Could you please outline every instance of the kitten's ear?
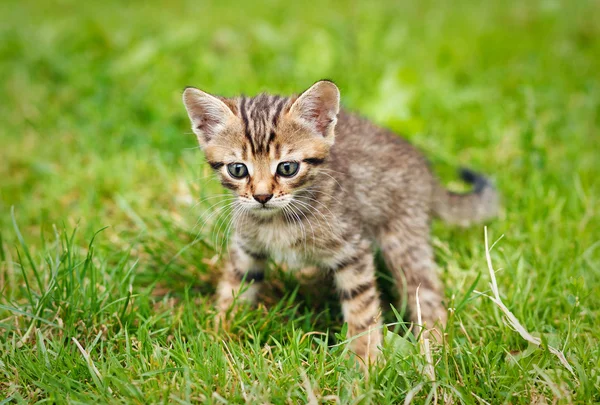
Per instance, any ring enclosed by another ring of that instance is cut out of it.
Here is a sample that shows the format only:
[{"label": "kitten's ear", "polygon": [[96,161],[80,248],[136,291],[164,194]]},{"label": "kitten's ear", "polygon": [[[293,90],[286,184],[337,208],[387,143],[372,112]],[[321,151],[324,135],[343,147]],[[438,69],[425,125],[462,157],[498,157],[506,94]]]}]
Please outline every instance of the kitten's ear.
[{"label": "kitten's ear", "polygon": [[332,82],[323,80],[316,83],[311,87],[300,95],[290,108],[291,115],[307,124],[319,134],[333,143],[335,125],[337,121],[337,115],[339,111],[340,93],[336,85]]},{"label": "kitten's ear", "polygon": [[192,124],[192,129],[197,136],[200,144],[203,147],[222,131],[228,121],[235,116],[230,108],[223,100],[192,87],[187,87],[183,94],[183,101]]}]

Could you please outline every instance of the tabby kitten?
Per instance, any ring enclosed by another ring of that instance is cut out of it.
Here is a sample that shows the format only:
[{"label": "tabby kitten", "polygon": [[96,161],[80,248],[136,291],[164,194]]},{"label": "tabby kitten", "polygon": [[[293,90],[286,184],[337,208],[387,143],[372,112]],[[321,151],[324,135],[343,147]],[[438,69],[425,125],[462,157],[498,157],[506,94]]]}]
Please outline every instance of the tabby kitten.
[{"label": "tabby kitten", "polygon": [[447,318],[442,290],[436,274],[430,240],[430,220],[435,215],[448,222],[463,226],[495,216],[498,209],[498,198],[494,189],[484,177],[467,170],[462,170],[462,178],[474,186],[472,193],[458,194],[445,190],[434,177],[424,156],[408,143],[390,131],[339,108],[340,96],[338,88],[331,81],[319,81],[299,96],[285,97],[263,94],[253,97],[222,98],[210,95],[195,88],[186,88],[183,100],[197,138],[209,164],[220,177],[222,184],[237,196],[236,204],[244,213],[236,223],[230,244],[229,258],[217,290],[218,311],[224,315],[235,299],[254,303],[261,287],[268,258],[287,263],[292,268],[314,267],[333,274],[349,335],[357,337],[351,341],[351,349],[368,363],[376,358],[382,338],[379,294],[377,289],[373,253],[374,249],[380,248],[398,287],[406,291],[411,320],[416,322],[415,297],[418,286],[423,323],[429,326],[443,327]]}]

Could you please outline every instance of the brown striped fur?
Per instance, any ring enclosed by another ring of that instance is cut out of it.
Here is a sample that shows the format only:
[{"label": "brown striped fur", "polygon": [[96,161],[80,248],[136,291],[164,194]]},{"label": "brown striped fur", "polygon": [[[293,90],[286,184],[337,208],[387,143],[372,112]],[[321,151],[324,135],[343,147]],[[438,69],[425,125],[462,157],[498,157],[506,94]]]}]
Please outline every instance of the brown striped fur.
[{"label": "brown striped fur", "polygon": [[[238,299],[255,303],[268,256],[298,269],[311,266],[333,274],[350,336],[361,335],[352,341],[352,350],[367,361],[375,359],[381,342],[381,317],[373,257],[374,249],[380,248],[398,287],[407,291],[409,309],[414,308],[416,288],[420,286],[419,298],[426,326],[443,328],[446,318],[442,289],[436,274],[430,242],[430,219],[435,215],[460,226],[495,216],[498,206],[496,191],[483,177],[469,171],[463,171],[463,178],[474,185],[473,193],[453,194],[439,185],[422,154],[400,137],[360,117],[339,110],[339,91],[333,83],[321,80],[299,96],[289,98],[264,94],[254,97],[218,98],[193,88],[186,89],[183,99],[195,132],[208,161],[219,175],[224,185],[238,196],[237,203],[241,211],[230,245],[230,256],[218,289],[218,310],[225,312],[240,292]],[[278,162],[299,162],[299,172],[290,178],[276,174]],[[237,180],[228,173],[227,164],[244,163],[250,175]],[[253,197],[273,195],[264,205]],[[415,310],[410,310],[411,320],[416,321]],[[244,281],[250,284],[242,290]]]}]

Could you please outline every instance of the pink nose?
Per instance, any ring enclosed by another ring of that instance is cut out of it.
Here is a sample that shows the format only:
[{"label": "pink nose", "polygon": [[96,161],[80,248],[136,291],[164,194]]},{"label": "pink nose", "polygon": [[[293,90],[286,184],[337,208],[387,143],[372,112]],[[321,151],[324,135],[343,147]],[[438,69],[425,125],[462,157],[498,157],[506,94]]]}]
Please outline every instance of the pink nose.
[{"label": "pink nose", "polygon": [[256,194],[258,195],[253,195],[253,198],[257,201],[263,204],[267,203],[273,196],[273,194]]}]

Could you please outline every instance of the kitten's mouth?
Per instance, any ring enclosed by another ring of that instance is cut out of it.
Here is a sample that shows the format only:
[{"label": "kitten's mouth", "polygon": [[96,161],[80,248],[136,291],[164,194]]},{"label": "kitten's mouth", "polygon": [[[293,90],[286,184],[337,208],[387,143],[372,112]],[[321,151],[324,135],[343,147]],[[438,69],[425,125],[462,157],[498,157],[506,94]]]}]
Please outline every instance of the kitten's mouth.
[{"label": "kitten's mouth", "polygon": [[275,214],[281,210],[281,208],[277,206],[267,205],[262,205],[258,207],[255,207],[252,211],[256,214],[263,216],[270,216]]},{"label": "kitten's mouth", "polygon": [[275,215],[284,211],[285,207],[289,204],[285,201],[270,201],[264,204],[261,204],[254,202],[246,209],[254,215],[267,217]]}]

